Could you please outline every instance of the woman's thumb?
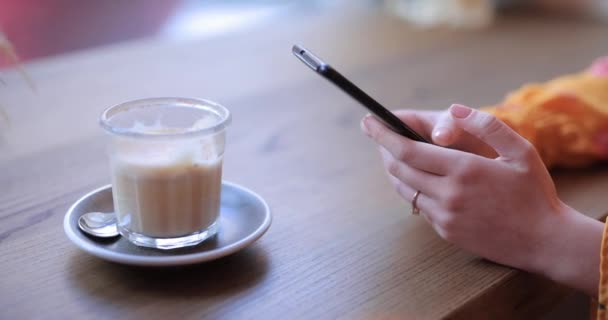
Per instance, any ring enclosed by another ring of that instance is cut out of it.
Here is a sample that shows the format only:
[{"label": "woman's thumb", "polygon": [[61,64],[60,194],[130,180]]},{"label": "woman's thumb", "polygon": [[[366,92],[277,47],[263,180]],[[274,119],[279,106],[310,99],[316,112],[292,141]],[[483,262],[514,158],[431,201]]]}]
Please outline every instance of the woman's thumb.
[{"label": "woman's thumb", "polygon": [[462,133],[462,129],[456,125],[453,118],[449,112],[442,112],[436,122],[433,128],[432,135],[432,139],[435,144],[446,147],[453,145],[458,139]]}]

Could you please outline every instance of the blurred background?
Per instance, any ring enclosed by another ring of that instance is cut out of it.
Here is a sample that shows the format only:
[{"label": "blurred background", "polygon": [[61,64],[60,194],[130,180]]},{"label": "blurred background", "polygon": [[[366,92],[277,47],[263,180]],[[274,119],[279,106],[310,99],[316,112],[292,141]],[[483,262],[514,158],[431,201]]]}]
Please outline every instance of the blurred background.
[{"label": "blurred background", "polygon": [[[280,28],[291,22],[290,17],[298,17],[298,23],[318,15],[339,17],[346,11],[371,11],[402,19],[423,32],[449,28],[473,32],[499,24],[501,16],[516,15],[542,16],[545,20],[560,19],[582,20],[603,24],[608,23],[608,0],[222,0],[0,0],[0,50],[0,71],[15,65],[17,54],[21,61],[27,63],[68,53],[121,43],[127,41],[157,38],[169,41],[186,41],[217,37],[227,37],[234,33],[250,34],[270,26]],[[504,77],[499,85],[485,86],[481,83],[465,92],[452,91],[445,82],[431,85],[436,80],[430,77],[416,79],[419,83],[412,85],[410,99],[430,105],[440,106],[465,97],[473,104],[489,103],[502,95],[506,88],[514,88],[522,82],[549,78],[566,71],[559,69],[553,71],[517,70],[518,77]],[[381,78],[390,84],[390,79],[402,79],[405,70],[415,78],[417,69],[399,69],[389,73],[387,65],[363,78],[360,70],[357,81],[370,88],[391,105],[409,102],[400,100],[404,95],[390,93],[396,85],[381,88],[372,84]],[[82,109],[73,119],[89,119],[96,116],[96,107],[119,97],[130,97],[129,88],[116,89],[109,74],[90,82],[101,90],[116,90],[107,101],[96,101],[96,106]],[[551,314],[564,319],[582,318],[580,310],[588,310],[587,298],[580,295],[565,303]],[[239,84],[252,83],[253,88],[239,87],[250,96],[265,85],[269,87],[269,82],[250,74],[247,79],[239,79]],[[220,98],[229,97],[231,88],[206,82],[208,91]],[[31,126],[43,131],[53,129],[54,122],[40,116]],[[34,150],[40,140],[49,145],[57,141],[47,142],[43,136],[32,135],[30,141],[19,140],[20,144],[28,145]],[[32,106],[34,101],[48,99],[48,95],[24,96]],[[27,112],[14,114],[12,121],[25,123]],[[24,126],[12,136],[31,136],[29,127]],[[470,92],[485,91],[486,100],[474,100]],[[82,132],[95,132],[89,123],[83,120],[79,128]],[[543,48],[527,52],[543,52],[532,58],[540,61],[548,59]],[[0,129],[9,116],[0,105]],[[132,94],[147,92],[157,94],[157,87],[152,85]],[[583,55],[575,65],[584,66],[591,61],[588,56]],[[160,74],[173,66],[168,65],[152,70],[150,74]],[[578,29],[566,24],[559,31],[576,33]],[[161,92],[180,92],[178,82]],[[433,93],[429,88],[443,87],[445,92],[440,95]],[[446,67],[447,63],[437,63],[431,74]],[[465,49],[455,55],[455,61],[468,61],[462,55]],[[238,70],[247,62],[235,62],[231,71]],[[50,102],[60,105],[61,97],[51,95]],[[530,25],[537,28],[540,24],[528,24],[515,33],[525,32]],[[503,58],[497,57],[483,61],[488,65]],[[499,33],[485,35],[484,41],[490,41]],[[293,76],[278,74],[273,81],[280,82],[282,77]],[[346,67],[349,62],[346,56],[340,63]],[[195,74],[180,80],[199,79]],[[148,66],[134,66],[129,73]],[[240,55],[230,53],[229,58],[236,60]],[[508,46],[495,45],[496,52]],[[483,79],[483,76],[470,76],[469,79]],[[332,37],[330,29],[322,36]],[[539,39],[539,47],[548,45]],[[477,72],[492,68],[476,68]],[[364,30],[365,26],[358,26],[357,31]],[[226,67],[228,63],[222,63],[218,67]],[[466,70],[466,65],[455,70]],[[0,85],[6,84],[0,76]],[[554,24],[549,23],[547,28],[553,28]],[[504,41],[514,41],[512,36]],[[332,48],[324,48],[328,54]],[[83,98],[82,103],[90,103]],[[258,33],[255,39],[261,39]]]},{"label": "blurred background", "polygon": [[[74,51],[145,37],[165,37],[177,40],[220,36],[236,32],[246,32],[252,28],[294,15],[337,14],[344,10],[381,10],[409,21],[413,26],[423,28],[482,28],[491,26],[497,15],[525,11],[531,14],[554,15],[561,18],[576,19],[592,19],[605,22],[608,18],[608,1],[604,0],[223,0],[110,0],[106,1],[90,0],[0,0],[0,31],[5,37],[0,36],[0,42],[9,40],[22,62]],[[0,68],[9,66],[15,62],[6,54],[0,61]]]}]

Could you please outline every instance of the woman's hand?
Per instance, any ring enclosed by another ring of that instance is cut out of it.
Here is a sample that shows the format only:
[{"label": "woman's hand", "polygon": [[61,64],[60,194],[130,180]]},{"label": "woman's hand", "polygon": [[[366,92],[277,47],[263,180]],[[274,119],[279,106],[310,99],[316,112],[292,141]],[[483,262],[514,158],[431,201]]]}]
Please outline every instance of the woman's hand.
[{"label": "woman's hand", "polygon": [[499,263],[542,274],[591,293],[597,288],[599,252],[602,230],[601,223],[581,215],[560,201],[550,176],[533,146],[493,115],[454,104],[446,114],[411,113],[405,117],[406,122],[427,136],[431,135],[434,142],[460,149],[453,149],[413,141],[395,134],[370,115],[364,119],[362,125],[363,131],[380,145],[385,167],[395,188],[404,199],[410,202],[417,189],[421,192],[416,202],[423,215],[441,237],[471,252]]},{"label": "woman's hand", "polygon": [[496,158],[495,150],[476,137],[457,126],[449,111],[429,111],[407,110],[398,110],[394,114],[405,122],[417,132],[421,134],[426,138],[431,140],[438,145],[477,154],[485,157]]}]

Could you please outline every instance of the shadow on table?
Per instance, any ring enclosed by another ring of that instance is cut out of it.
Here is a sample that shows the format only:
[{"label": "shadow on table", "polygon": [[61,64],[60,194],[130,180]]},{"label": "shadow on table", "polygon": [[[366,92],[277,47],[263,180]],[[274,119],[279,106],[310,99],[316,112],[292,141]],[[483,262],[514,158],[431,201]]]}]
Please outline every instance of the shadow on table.
[{"label": "shadow on table", "polygon": [[[172,267],[139,267],[122,265],[105,261],[79,252],[71,257],[68,277],[78,288],[95,297],[109,300],[118,304],[129,303],[136,295],[138,299],[153,298],[186,298],[190,297],[200,299],[235,294],[254,286],[264,278],[269,268],[268,258],[261,248],[254,246],[245,250],[217,260],[195,265]],[[124,299],[126,295],[130,299]]]}]

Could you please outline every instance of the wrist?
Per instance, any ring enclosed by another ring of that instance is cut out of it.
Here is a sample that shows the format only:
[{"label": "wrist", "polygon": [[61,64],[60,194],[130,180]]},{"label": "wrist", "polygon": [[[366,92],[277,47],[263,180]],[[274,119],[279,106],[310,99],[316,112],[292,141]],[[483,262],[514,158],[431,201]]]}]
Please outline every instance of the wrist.
[{"label": "wrist", "polygon": [[533,260],[534,264],[530,271],[541,274],[552,280],[582,291],[596,297],[599,278],[599,265],[601,244],[603,232],[603,223],[582,214],[562,203],[557,211],[545,229],[545,234],[541,235],[545,238]]}]

